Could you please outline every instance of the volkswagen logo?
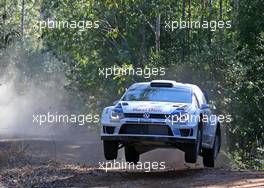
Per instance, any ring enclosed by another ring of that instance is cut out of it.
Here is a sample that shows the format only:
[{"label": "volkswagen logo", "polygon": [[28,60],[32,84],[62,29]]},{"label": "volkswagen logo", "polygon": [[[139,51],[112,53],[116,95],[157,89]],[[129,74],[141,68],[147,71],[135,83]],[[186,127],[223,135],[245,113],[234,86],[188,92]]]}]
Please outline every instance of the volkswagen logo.
[{"label": "volkswagen logo", "polygon": [[147,119],[150,117],[150,114],[147,112],[143,114],[143,117]]}]

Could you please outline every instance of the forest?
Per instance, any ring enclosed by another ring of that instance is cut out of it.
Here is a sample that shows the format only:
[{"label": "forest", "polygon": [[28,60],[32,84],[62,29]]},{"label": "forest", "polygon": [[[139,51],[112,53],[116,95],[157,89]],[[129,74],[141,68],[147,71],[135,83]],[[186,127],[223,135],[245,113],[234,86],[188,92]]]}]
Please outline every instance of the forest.
[{"label": "forest", "polygon": [[[259,169],[264,169],[264,65],[264,0],[258,0],[121,0],[58,0],[54,1],[44,0],[0,0],[0,76],[2,83],[12,78],[16,81],[17,94],[22,95],[32,85],[40,85],[45,91],[55,87],[59,90],[66,90],[68,99],[65,108],[71,111],[101,113],[103,108],[119,98],[128,86],[135,82],[157,79],[167,79],[196,84],[208,92],[210,101],[217,107],[217,113],[232,115],[232,121],[222,125],[223,133],[223,150],[240,168]],[[106,77],[99,74],[99,70],[105,70],[113,66],[120,67],[127,67],[144,70],[148,68],[164,69],[165,74],[152,74],[147,77],[136,75],[111,74]],[[179,21],[186,23],[198,22],[202,23],[207,22],[207,28],[198,28],[199,23],[191,27],[179,28]],[[91,129],[97,129],[97,125],[90,125]]]}]

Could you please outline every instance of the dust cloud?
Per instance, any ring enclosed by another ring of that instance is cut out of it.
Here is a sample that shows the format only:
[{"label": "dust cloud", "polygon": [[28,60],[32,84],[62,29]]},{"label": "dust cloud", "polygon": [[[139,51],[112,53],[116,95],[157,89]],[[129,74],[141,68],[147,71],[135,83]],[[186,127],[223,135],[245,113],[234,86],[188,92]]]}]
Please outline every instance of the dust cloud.
[{"label": "dust cloud", "polygon": [[66,80],[62,63],[50,54],[44,54],[40,52],[30,52],[18,46],[14,49],[7,49],[4,57],[1,57],[0,66],[0,142],[9,141],[14,141],[28,145],[28,149],[38,155],[46,155],[46,157],[58,162],[81,163],[89,163],[96,164],[98,160],[102,160],[102,150],[101,143],[98,131],[92,131],[87,124],[82,126],[73,124],[48,123],[41,125],[33,121],[33,115],[48,114],[46,112],[62,114],[79,114],[83,112],[79,108],[83,102],[78,99],[75,93],[68,92],[64,87]]}]

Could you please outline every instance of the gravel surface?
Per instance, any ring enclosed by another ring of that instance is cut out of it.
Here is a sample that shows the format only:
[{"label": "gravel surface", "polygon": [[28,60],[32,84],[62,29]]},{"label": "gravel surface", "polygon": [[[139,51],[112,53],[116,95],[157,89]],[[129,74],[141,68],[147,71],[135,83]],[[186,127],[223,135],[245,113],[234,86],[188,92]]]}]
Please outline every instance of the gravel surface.
[{"label": "gravel surface", "polygon": [[0,178],[3,187],[37,187],[41,188],[76,187],[122,187],[126,188],[135,187],[147,188],[156,187],[264,187],[264,172],[258,171],[259,172],[247,171],[232,171],[221,169],[196,169],[182,170],[168,169],[164,171],[147,172],[139,171],[119,171],[110,171],[106,172],[95,167],[50,163],[50,164],[37,166],[27,165],[21,168],[16,168],[5,170],[1,173]]},{"label": "gravel surface", "polygon": [[[36,187],[40,188],[89,187],[122,187],[126,188],[135,187],[143,188],[170,187],[238,187],[242,188],[253,187],[264,187],[264,171],[250,171],[230,170],[228,161],[223,156],[218,160],[219,166],[213,169],[203,168],[200,157],[198,164],[192,165],[183,163],[183,153],[176,150],[169,151],[165,150],[149,152],[148,154],[142,156],[142,161],[150,160],[151,161],[166,159],[166,169],[162,170],[147,172],[143,170],[107,170],[99,169],[98,161],[104,161],[101,144],[95,135],[94,139],[87,140],[83,139],[60,140],[38,139],[8,139],[0,141],[0,188],[5,187],[11,188],[14,187],[23,188]],[[122,159],[122,152],[120,152],[121,157]]]}]

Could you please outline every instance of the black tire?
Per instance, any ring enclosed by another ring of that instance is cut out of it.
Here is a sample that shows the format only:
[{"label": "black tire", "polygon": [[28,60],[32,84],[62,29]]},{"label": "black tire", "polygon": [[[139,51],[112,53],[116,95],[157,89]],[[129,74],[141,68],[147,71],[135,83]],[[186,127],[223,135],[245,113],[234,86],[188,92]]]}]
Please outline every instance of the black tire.
[{"label": "black tire", "polygon": [[134,163],[137,163],[139,160],[140,156],[133,146],[125,146],[125,157],[127,162],[132,163],[130,162]]},{"label": "black tire", "polygon": [[196,144],[192,144],[187,147],[185,151],[185,162],[190,163],[196,163],[197,161],[198,156],[200,152],[202,141],[202,131],[200,127],[198,130],[197,137],[197,139],[195,143]]},{"label": "black tire", "polygon": [[221,135],[220,131],[217,131],[214,142],[214,145],[212,149],[203,149],[203,163],[205,167],[214,167],[215,165],[215,161],[218,153],[219,153],[221,142],[220,144],[221,140]]},{"label": "black tire", "polygon": [[104,155],[106,160],[113,160],[117,158],[118,152],[118,142],[114,141],[105,141],[103,142],[104,148]]}]

